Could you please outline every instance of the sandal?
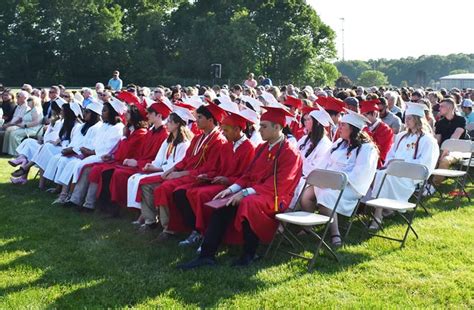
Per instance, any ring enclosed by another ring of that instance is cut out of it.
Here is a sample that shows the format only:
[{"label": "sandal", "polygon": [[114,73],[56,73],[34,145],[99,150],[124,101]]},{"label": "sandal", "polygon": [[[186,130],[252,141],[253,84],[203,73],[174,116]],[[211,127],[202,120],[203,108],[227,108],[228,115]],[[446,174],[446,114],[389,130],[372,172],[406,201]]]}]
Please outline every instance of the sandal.
[{"label": "sandal", "polygon": [[370,230],[377,230],[381,229],[382,219],[380,219],[374,218],[368,228]]},{"label": "sandal", "polygon": [[[331,244],[334,248],[338,248],[342,246],[342,239],[340,235],[338,234],[334,235],[332,235],[331,238]],[[338,241],[335,241],[332,239],[337,238],[338,238]]]},{"label": "sandal", "polygon": [[26,175],[27,171],[22,167],[19,168],[13,172],[11,174],[12,177],[20,177],[24,175]]}]

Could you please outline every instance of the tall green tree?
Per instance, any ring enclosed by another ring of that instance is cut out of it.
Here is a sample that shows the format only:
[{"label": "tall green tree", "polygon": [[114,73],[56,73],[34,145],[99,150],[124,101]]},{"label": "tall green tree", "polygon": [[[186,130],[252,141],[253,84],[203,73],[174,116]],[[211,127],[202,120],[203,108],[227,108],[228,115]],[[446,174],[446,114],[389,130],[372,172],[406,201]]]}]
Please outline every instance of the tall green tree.
[{"label": "tall green tree", "polygon": [[367,70],[360,75],[357,81],[358,85],[369,87],[372,86],[384,86],[389,84],[388,80],[384,73],[380,71],[374,70]]}]

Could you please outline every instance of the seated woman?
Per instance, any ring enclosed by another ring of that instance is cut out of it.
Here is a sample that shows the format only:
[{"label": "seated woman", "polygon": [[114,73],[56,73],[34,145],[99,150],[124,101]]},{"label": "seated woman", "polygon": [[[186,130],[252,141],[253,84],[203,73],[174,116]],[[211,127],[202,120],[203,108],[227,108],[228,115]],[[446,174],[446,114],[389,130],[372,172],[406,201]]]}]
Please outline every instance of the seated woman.
[{"label": "seated woman", "polygon": [[31,161],[34,156],[38,153],[42,145],[46,143],[55,143],[59,138],[59,133],[61,129],[63,122],[61,115],[61,106],[54,101],[51,108],[52,112],[51,122],[46,130],[43,136],[38,137],[38,139],[30,138],[25,139],[17,148],[16,150],[19,155],[14,159],[9,160],[8,162],[11,166],[15,167],[19,165],[25,167],[27,163]]},{"label": "seated woman", "polygon": [[27,104],[29,109],[24,115],[21,122],[17,125],[19,128],[12,131],[8,137],[8,141],[5,141],[7,144],[6,152],[11,155],[16,156],[17,154],[16,149],[21,143],[23,138],[31,136],[37,136],[42,128],[43,126],[42,122],[43,116],[42,111],[41,98],[34,96],[32,96],[27,99]]},{"label": "seated woman", "polygon": [[[378,159],[378,151],[375,145],[371,140],[367,133],[362,130],[368,121],[365,117],[354,112],[347,110],[347,114],[342,117],[339,128],[340,132],[340,138],[334,142],[333,146],[329,154],[324,161],[327,164],[321,168],[346,173],[348,178],[348,182],[337,207],[333,222],[330,225],[332,245],[337,247],[342,245],[342,240],[339,231],[337,213],[346,216],[351,216],[358,202],[367,192],[373,180],[376,170]],[[322,189],[315,187],[307,187],[303,193],[301,201],[301,206],[304,211],[313,212],[316,204],[323,215],[330,216],[339,195],[339,191],[330,189]]]},{"label": "seated woman", "polygon": [[306,181],[306,177],[315,169],[320,169],[326,167],[326,159],[330,152],[332,144],[331,140],[328,138],[326,128],[334,124],[329,114],[320,106],[319,110],[313,110],[308,114],[304,114],[303,119],[305,130],[308,134],[303,136],[297,143],[297,147],[303,160],[303,174],[297,186],[291,203],[289,208],[293,209]]},{"label": "seated woman", "polygon": [[154,161],[146,165],[143,169],[143,173],[137,173],[133,175],[128,179],[127,190],[127,206],[130,208],[134,208],[141,209],[141,203],[137,201],[137,196],[140,182],[143,178],[156,175],[160,175],[165,171],[171,169],[177,163],[183,159],[192,139],[193,135],[187,127],[186,125],[189,120],[195,121],[194,117],[189,110],[184,108],[174,107],[173,113],[170,114],[167,125],[169,135],[166,141],[161,146]]},{"label": "seated woman", "polygon": [[71,108],[70,105],[63,99],[61,98],[55,101],[61,106],[61,118],[63,119],[61,128],[59,132],[59,138],[52,143],[48,143],[44,144],[28,163],[18,169],[13,175],[15,178],[10,181],[15,184],[23,184],[27,182],[27,177],[31,167],[37,165],[40,170],[40,177],[39,188],[44,189],[45,185],[45,181],[43,174],[54,155],[61,153],[61,150],[69,144],[73,134],[81,124],[81,121]]},{"label": "seated woman", "polygon": [[[406,202],[411,197],[419,183],[411,179],[388,176],[380,190],[382,180],[385,174],[384,169],[389,165],[391,161],[400,160],[411,163],[423,164],[429,169],[430,173],[435,169],[440,152],[437,142],[433,135],[429,125],[425,118],[424,105],[416,103],[408,103],[408,107],[405,113],[405,123],[406,131],[401,132],[395,137],[395,141],[386,157],[386,162],[383,168],[377,171],[371,196],[375,198],[380,188],[379,197],[393,199]],[[388,216],[388,211],[385,211],[381,208],[376,208],[374,215],[375,219],[368,228],[375,230],[379,228],[384,215]]]}]

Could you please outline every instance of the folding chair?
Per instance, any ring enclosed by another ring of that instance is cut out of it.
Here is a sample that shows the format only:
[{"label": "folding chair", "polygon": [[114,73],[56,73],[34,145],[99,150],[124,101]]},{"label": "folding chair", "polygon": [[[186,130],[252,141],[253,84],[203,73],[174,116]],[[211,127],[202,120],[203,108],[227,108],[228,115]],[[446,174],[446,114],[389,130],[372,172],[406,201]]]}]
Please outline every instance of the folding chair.
[{"label": "folding chair", "polygon": [[[472,160],[474,156],[474,141],[471,141],[471,147],[472,145],[471,152],[471,158],[467,158],[462,160],[461,163],[462,167],[470,168],[474,167],[474,160]],[[474,180],[471,175],[472,171],[467,170],[470,172],[466,173],[466,183],[473,183],[474,181]],[[469,184],[466,184],[466,187],[469,187]],[[474,184],[471,184],[471,188],[474,185]],[[470,124],[473,125],[474,125],[474,123]]]},{"label": "folding chair", "polygon": [[[465,190],[466,177],[467,177],[472,160],[472,156],[473,148],[471,140],[448,139],[443,142],[441,146],[441,151],[457,152],[462,153],[466,153],[467,160],[466,165],[461,165],[461,170],[453,169],[435,169],[432,174],[432,176],[442,176],[442,177],[454,179],[455,183],[455,187],[454,192],[457,192],[456,199],[463,196],[467,197],[470,203],[471,199],[469,195]],[[439,192],[441,199],[444,199],[442,192],[431,182],[431,185]]]},{"label": "folding chair", "polygon": [[[403,238],[401,239],[391,237],[383,235],[368,233],[374,236],[380,237],[391,240],[401,242],[401,248],[404,247],[409,231],[412,230],[418,240],[418,235],[412,226],[412,222],[417,208],[421,203],[422,195],[416,195],[416,203],[406,202],[385,198],[378,198],[387,176],[392,176],[402,178],[408,178],[417,181],[422,181],[423,183],[422,188],[424,188],[429,177],[429,171],[427,167],[423,165],[398,161],[394,161],[388,165],[380,187],[375,199],[370,200],[366,202],[366,205],[376,209],[381,208],[396,211],[407,224],[407,228]],[[411,214],[405,215],[401,212],[412,210]],[[375,217],[371,214],[372,219],[376,221]],[[382,232],[384,227],[380,226],[382,230]]]},{"label": "folding chair", "polygon": [[[347,176],[345,173],[320,169],[314,169],[308,176],[304,187],[298,199],[297,204],[299,203],[303,194],[305,189],[309,186],[316,187],[323,189],[330,189],[339,191],[339,195],[330,216],[327,216],[310,212],[300,211],[276,214],[276,219],[281,223],[282,231],[277,231],[264,256],[268,255],[274,243],[277,243],[274,252],[274,256],[285,238],[294,247],[292,239],[304,249],[304,245],[290,230],[288,226],[292,225],[301,227],[308,233],[317,239],[318,241],[314,250],[311,258],[306,257],[292,252],[287,252],[291,255],[309,260],[308,272],[312,270],[319,252],[322,247],[326,250],[338,261],[338,258],[330,247],[324,240],[328,232],[330,224],[335,216],[337,207],[347,183]],[[315,227],[324,225],[323,232],[320,236],[315,230]]]},{"label": "folding chair", "polygon": [[469,135],[472,141],[473,139],[474,141],[474,123],[470,123],[466,125],[465,129],[466,131]]}]

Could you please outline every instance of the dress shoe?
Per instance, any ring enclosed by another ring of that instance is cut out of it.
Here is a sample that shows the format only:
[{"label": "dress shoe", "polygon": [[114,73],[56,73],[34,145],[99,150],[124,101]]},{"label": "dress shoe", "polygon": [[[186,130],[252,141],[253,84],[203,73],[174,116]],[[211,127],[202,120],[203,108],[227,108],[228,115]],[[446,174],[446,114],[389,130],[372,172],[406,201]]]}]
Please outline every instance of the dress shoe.
[{"label": "dress shoe", "polygon": [[217,265],[215,258],[211,257],[199,257],[189,262],[177,265],[177,268],[183,270],[188,270],[205,266],[213,266]]}]

